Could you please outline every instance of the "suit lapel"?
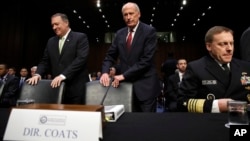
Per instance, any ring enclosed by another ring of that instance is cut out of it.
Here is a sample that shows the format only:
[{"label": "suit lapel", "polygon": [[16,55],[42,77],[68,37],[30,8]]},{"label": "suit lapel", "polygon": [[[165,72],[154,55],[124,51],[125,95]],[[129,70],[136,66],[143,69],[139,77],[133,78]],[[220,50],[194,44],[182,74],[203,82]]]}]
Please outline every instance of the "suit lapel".
[{"label": "suit lapel", "polygon": [[[67,37],[64,42],[62,49],[61,54],[58,55],[62,56],[64,54],[65,50],[67,50],[69,43],[69,42],[72,38],[72,33],[71,35],[72,31],[70,31]],[[58,48],[58,52],[59,54],[59,50]]]},{"label": "suit lapel", "polygon": [[241,69],[240,65],[239,65],[233,60],[232,59],[230,67],[231,73],[231,80],[238,80],[236,81],[230,81],[230,82],[229,86],[228,91],[230,91],[234,88],[237,87],[241,87],[236,85],[242,84],[240,83],[239,82],[242,75]]},{"label": "suit lapel", "polygon": [[131,47],[131,51],[134,50],[135,50],[136,41],[138,41],[140,37],[141,34],[142,36],[141,23],[139,23],[139,24],[136,31],[135,32],[132,42]]},{"label": "suit lapel", "polygon": [[[128,33],[128,29],[126,28],[125,27],[121,35],[122,43],[122,47],[124,51],[126,54],[127,57],[129,54],[129,52],[126,45],[126,40]],[[131,46],[132,48],[132,45]]]}]

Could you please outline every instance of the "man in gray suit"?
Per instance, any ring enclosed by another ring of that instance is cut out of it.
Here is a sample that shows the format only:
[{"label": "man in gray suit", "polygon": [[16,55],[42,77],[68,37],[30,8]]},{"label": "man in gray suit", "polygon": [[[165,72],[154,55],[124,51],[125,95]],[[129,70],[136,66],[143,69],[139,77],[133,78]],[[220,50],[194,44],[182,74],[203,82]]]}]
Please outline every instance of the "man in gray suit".
[{"label": "man in gray suit", "polygon": [[31,78],[27,80],[29,84],[33,85],[37,84],[41,77],[48,72],[50,72],[52,76],[53,80],[52,79],[51,87],[56,87],[60,86],[61,82],[64,81],[65,83],[65,92],[63,100],[63,104],[83,104],[85,101],[85,83],[87,80],[87,72],[86,65],[87,59],[89,52],[89,43],[86,34],[72,31],[70,27],[68,18],[65,14],[61,13],[55,13],[51,18],[51,24],[56,36],[50,38],[47,43],[42,59],[37,68],[36,74]]},{"label": "man in gray suit", "polygon": [[197,60],[193,61],[188,64],[187,69],[183,77],[178,93],[178,110],[183,111],[203,113],[212,113],[227,112],[227,102],[231,100],[238,100],[250,102],[249,86],[250,82],[250,64],[249,62],[233,58],[234,48],[234,44],[233,31],[227,27],[219,26],[214,26],[208,30],[205,36],[205,45],[209,55],[203,57]]},{"label": "man in gray suit", "polygon": [[[156,108],[156,99],[160,94],[160,84],[159,80],[154,63],[154,57],[157,46],[157,41],[156,30],[152,27],[140,21],[139,22],[140,14],[140,10],[137,4],[129,2],[124,5],[122,9],[123,18],[127,26],[117,31],[116,36],[111,46],[108,51],[106,56],[103,62],[102,69],[102,76],[99,82],[105,86],[110,86],[110,79],[108,73],[110,68],[116,61],[119,56],[119,69],[121,74],[117,74],[114,76],[114,80],[111,85],[114,87],[118,87],[120,82],[124,81],[128,81],[133,83],[133,89],[135,100],[134,111],[141,112],[155,112]],[[126,40],[129,40],[129,32],[132,32],[132,42],[127,46]]]}]

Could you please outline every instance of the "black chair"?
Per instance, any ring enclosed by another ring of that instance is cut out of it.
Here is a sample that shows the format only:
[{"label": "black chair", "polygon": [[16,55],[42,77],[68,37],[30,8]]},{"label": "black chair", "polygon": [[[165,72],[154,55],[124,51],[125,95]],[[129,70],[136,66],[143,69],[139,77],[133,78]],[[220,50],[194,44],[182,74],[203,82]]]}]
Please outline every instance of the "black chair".
[{"label": "black chair", "polygon": [[31,85],[27,83],[24,83],[20,91],[19,100],[31,99],[35,100],[35,103],[41,103],[54,104],[58,104],[62,103],[63,94],[64,90],[65,83],[63,81],[62,84],[59,86],[61,87],[53,88],[50,86],[52,80],[43,79],[39,81],[37,85]]},{"label": "black chair", "polygon": [[[133,87],[132,83],[124,82],[120,83],[119,87],[118,88],[110,87],[106,87],[102,86],[98,80],[94,81],[88,82],[86,84],[86,102],[85,100],[86,105],[110,105],[124,105],[125,109],[125,112],[132,112],[133,110],[133,94],[132,87]],[[107,94],[105,98],[105,96],[106,92]]]}]

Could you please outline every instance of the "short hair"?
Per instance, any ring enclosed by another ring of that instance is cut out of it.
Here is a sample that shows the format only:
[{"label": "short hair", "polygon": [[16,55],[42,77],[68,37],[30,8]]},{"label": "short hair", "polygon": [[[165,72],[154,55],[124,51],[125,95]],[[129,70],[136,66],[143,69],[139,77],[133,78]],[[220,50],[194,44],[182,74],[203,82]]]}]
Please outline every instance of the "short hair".
[{"label": "short hair", "polygon": [[222,32],[230,32],[233,36],[233,30],[230,29],[230,28],[223,26],[215,26],[211,28],[207,31],[207,32],[205,36],[205,43],[211,43],[213,40],[213,38],[215,34],[218,34]]},{"label": "short hair", "polygon": [[61,17],[63,21],[68,22],[69,22],[68,16],[66,14],[62,13],[57,13],[53,15],[52,14],[51,18],[59,16]]},{"label": "short hair", "polygon": [[[7,69],[9,69],[9,67],[7,63],[0,63],[0,65],[2,65]],[[14,70],[14,69],[13,68],[13,70]]]},{"label": "short hair", "polygon": [[124,4],[121,11],[123,12],[124,8],[128,5],[133,5],[136,10],[140,13],[140,9],[138,5],[136,3],[132,2],[128,2]]},{"label": "short hair", "polygon": [[33,66],[32,65],[31,70],[33,69],[37,69],[37,66]]}]

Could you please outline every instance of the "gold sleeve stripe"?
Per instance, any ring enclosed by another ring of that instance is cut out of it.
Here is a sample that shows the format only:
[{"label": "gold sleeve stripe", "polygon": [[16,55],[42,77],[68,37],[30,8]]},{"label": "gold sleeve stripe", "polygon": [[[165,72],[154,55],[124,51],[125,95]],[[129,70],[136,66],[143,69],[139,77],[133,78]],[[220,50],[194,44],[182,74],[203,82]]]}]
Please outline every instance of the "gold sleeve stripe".
[{"label": "gold sleeve stripe", "polygon": [[189,99],[188,102],[187,108],[189,112],[203,113],[203,108],[205,101],[205,99]]}]

